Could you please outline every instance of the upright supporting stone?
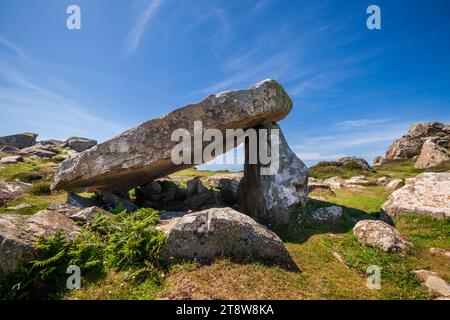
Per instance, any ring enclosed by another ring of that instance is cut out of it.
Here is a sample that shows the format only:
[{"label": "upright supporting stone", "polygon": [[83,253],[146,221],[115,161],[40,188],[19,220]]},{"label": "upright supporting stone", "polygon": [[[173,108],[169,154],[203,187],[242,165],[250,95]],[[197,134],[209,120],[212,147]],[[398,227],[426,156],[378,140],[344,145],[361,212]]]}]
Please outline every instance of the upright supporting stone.
[{"label": "upright supporting stone", "polygon": [[[244,169],[244,176],[241,180],[239,187],[239,206],[241,211],[246,213],[257,221],[272,228],[279,225],[287,225],[291,220],[292,214],[296,212],[300,213],[306,204],[308,193],[307,182],[308,184],[308,171],[304,164],[289,147],[281,130],[277,124],[273,123],[257,127],[257,132],[261,129],[265,129],[272,133],[272,129],[279,129],[279,160],[278,171],[272,175],[262,175],[261,171],[265,166],[261,164],[259,154],[260,142],[260,138],[258,133],[258,164],[249,164],[249,152],[250,148],[248,140],[245,145],[246,161]],[[267,136],[270,141],[270,133]],[[269,140],[267,145],[271,145]]]}]

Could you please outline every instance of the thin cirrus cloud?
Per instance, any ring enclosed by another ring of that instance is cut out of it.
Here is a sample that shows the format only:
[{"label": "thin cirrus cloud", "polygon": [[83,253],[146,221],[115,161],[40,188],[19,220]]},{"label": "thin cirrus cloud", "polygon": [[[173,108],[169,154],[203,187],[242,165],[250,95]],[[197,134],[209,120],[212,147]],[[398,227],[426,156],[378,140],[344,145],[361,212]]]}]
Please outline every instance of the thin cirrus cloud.
[{"label": "thin cirrus cloud", "polygon": [[164,0],[150,0],[144,10],[139,16],[134,26],[131,30],[126,40],[125,51],[126,55],[128,56],[134,53],[139,47],[141,39],[148,24],[156,15],[160,7]]},{"label": "thin cirrus cloud", "polygon": [[28,62],[32,62],[31,60],[24,52],[20,47],[15,44],[11,42],[5,37],[1,35],[0,36],[0,44],[8,48],[13,51],[13,52],[19,56],[24,60]]}]

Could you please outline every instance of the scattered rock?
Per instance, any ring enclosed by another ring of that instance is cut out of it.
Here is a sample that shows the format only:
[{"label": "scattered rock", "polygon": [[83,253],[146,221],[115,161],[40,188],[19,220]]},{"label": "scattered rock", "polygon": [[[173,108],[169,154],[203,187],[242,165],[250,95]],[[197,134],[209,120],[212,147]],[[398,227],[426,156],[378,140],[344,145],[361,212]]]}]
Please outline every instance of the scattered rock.
[{"label": "scattered rock", "polygon": [[106,218],[111,218],[115,216],[109,212],[102,209],[98,207],[94,207],[82,208],[66,204],[54,204],[47,209],[50,211],[55,211],[76,222],[89,223],[100,215],[104,215]]},{"label": "scattered rock", "polygon": [[309,182],[308,185],[308,192],[310,193],[316,190],[331,190],[331,186],[329,184],[313,182]]},{"label": "scattered rock", "polygon": [[35,244],[39,237],[43,236],[48,237],[53,235],[57,230],[61,230],[68,240],[72,240],[80,234],[80,229],[73,221],[54,211],[47,210],[43,210],[31,216],[4,214],[0,215],[0,270],[7,273],[16,271],[18,261],[29,261],[37,258],[37,254]]},{"label": "scattered rock", "polygon": [[386,159],[384,157],[380,156],[376,156],[373,161],[373,165],[374,167],[377,166],[381,166],[385,164],[386,163]]},{"label": "scattered rock", "polygon": [[366,186],[372,184],[372,182],[366,179],[365,176],[361,175],[362,176],[357,176],[351,177],[351,178],[344,181],[346,185],[361,185]]},{"label": "scattered rock", "polygon": [[386,188],[391,190],[395,190],[402,186],[403,184],[403,180],[401,179],[392,179],[386,186]]},{"label": "scattered rock", "polygon": [[382,176],[384,177],[381,177],[377,179],[377,183],[380,185],[385,185],[389,183],[389,181],[388,177]]},{"label": "scattered rock", "polygon": [[71,137],[62,144],[61,147],[66,148],[68,148],[76,151],[77,152],[82,152],[91,148],[97,145],[97,141],[96,140],[79,137]]},{"label": "scattered rock", "polygon": [[332,206],[328,207],[323,207],[318,209],[314,211],[313,215],[312,215],[314,220],[321,223],[330,223],[330,224],[338,222],[342,217],[342,208],[338,206]]},{"label": "scattered rock", "polygon": [[243,173],[232,173],[228,174],[216,174],[212,176],[205,179],[205,184],[206,184],[211,187],[219,189],[221,188],[221,183],[223,183],[223,181],[234,181],[236,182],[233,182],[234,185],[237,181],[237,185],[243,177]]},{"label": "scattered rock", "polygon": [[66,204],[82,208],[95,207],[101,207],[102,205],[100,202],[94,199],[80,196],[78,194],[69,192],[68,194]]},{"label": "scattered rock", "polygon": [[327,179],[322,182],[323,184],[328,185],[333,189],[338,189],[342,188],[344,184],[344,180],[340,177],[335,176],[337,177],[332,177]]},{"label": "scattered rock", "polygon": [[436,166],[445,161],[450,160],[450,152],[445,148],[440,146],[430,139],[424,143],[420,155],[417,160],[415,164],[415,168],[425,169]]},{"label": "scattered rock", "polygon": [[19,149],[11,146],[5,145],[7,146],[0,147],[0,152],[7,153],[11,153],[15,154],[21,150]]},{"label": "scattered rock", "polygon": [[[114,138],[84,152],[63,162],[55,176],[53,183],[53,189],[70,189],[89,187],[94,190],[124,191],[183,169],[194,166],[196,164],[174,164],[171,158],[171,151],[180,142],[171,140],[171,136],[174,130],[184,128],[193,135],[194,121],[202,121],[202,130],[217,129],[224,133],[226,129],[245,129],[272,122],[281,120],[289,113],[292,107],[292,101],[281,86],[275,80],[267,80],[247,90],[233,91],[209,96],[198,104],[191,104],[183,108],[178,109],[166,115],[146,122],[119,135]],[[205,142],[204,148],[211,143]]]},{"label": "scattered rock", "polygon": [[36,139],[38,135],[34,133],[22,133],[24,134],[19,134],[1,137],[0,138],[0,147],[7,146],[13,147],[19,149],[20,149],[32,146],[36,143]]},{"label": "scattered rock", "polygon": [[432,298],[446,298],[450,297],[450,288],[448,284],[441,278],[437,274],[437,273],[426,270],[418,270],[413,272],[417,278],[422,284],[423,287],[427,289],[429,293]]},{"label": "scattered rock", "polygon": [[123,205],[124,209],[130,212],[138,211],[139,207],[129,200],[122,197],[112,192],[103,192],[101,195],[103,202],[108,206],[112,208],[114,208],[120,205]]},{"label": "scattered rock", "polygon": [[32,185],[27,183],[25,183],[18,181],[13,181],[15,182],[1,183],[0,184],[0,203],[4,204],[11,201],[24,195],[30,190]]},{"label": "scattered rock", "polygon": [[447,257],[450,258],[450,251],[444,249],[438,248],[431,248],[429,249],[431,253],[435,254],[439,254]]},{"label": "scattered rock", "polygon": [[0,164],[15,164],[21,162],[25,161],[24,160],[22,156],[7,156],[9,157],[4,157],[0,159]]},{"label": "scattered rock", "polygon": [[228,257],[244,261],[259,260],[267,260],[284,265],[290,265],[292,260],[281,239],[275,234],[249,217],[230,208],[214,208],[203,211],[184,215],[176,221],[171,228],[163,228],[167,236],[167,240],[162,249],[161,256],[163,260],[170,261],[172,256],[176,259],[193,259],[206,264],[219,257]]},{"label": "scattered rock", "polygon": [[29,204],[23,203],[21,204],[20,204],[16,206],[11,207],[7,207],[7,210],[13,211],[17,211],[30,208],[33,207]]},{"label": "scattered rock", "polygon": [[[269,138],[273,129],[278,130],[279,136],[279,159],[277,172],[269,175],[261,175],[261,171],[265,166],[258,164],[244,164],[244,176],[240,182],[239,189],[239,203],[240,211],[249,215],[259,222],[267,226],[273,227],[277,225],[285,225],[289,223],[291,218],[291,214],[305,207],[308,195],[308,170],[304,164],[289,147],[280,128],[277,124],[268,124],[257,129],[267,129],[267,135]],[[248,154],[249,147],[248,140],[245,144],[246,154]],[[270,138],[266,143],[270,146]]]},{"label": "scattered rock", "polygon": [[402,252],[408,249],[412,244],[409,240],[395,229],[383,221],[375,220],[361,220],[354,226],[353,233],[359,242],[365,245],[378,248],[386,252]]},{"label": "scattered rock", "polygon": [[438,218],[450,217],[450,173],[434,173],[429,172],[423,173],[412,179],[406,179],[405,186],[393,192],[388,200],[382,207],[382,213],[387,215],[392,218],[398,215],[405,214],[410,214],[429,215]]},{"label": "scattered rock", "polygon": [[51,158],[58,155],[56,154],[58,153],[40,148],[38,145],[34,145],[36,146],[33,146],[26,148],[20,150],[19,154],[25,156],[34,156],[40,158]]}]

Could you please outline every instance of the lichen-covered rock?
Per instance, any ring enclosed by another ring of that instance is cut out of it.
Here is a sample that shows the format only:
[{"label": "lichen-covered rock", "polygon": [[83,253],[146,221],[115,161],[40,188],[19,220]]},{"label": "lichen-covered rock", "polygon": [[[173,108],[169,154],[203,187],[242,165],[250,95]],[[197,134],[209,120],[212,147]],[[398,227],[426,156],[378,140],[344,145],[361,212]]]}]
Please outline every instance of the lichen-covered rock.
[{"label": "lichen-covered rock", "polygon": [[82,152],[93,147],[97,145],[97,141],[96,140],[79,137],[71,137],[62,144],[61,147],[66,148],[68,148],[76,151],[77,152]]},{"label": "lichen-covered rock", "polygon": [[11,201],[24,195],[30,190],[32,186],[31,184],[18,181],[13,181],[15,182],[4,182],[0,183],[0,205],[1,203],[5,204]]},{"label": "lichen-covered rock", "polygon": [[80,233],[80,229],[74,221],[55,211],[45,210],[37,213],[31,216],[4,214],[0,215],[0,271],[7,273],[16,271],[18,261],[29,261],[35,259],[38,254],[35,247],[35,243],[41,236],[48,237],[53,235],[57,230],[61,230],[68,240],[74,240]]},{"label": "lichen-covered rock", "polygon": [[21,162],[25,161],[24,160],[22,156],[7,156],[9,157],[4,157],[0,159],[0,164],[15,164]]},{"label": "lichen-covered rock", "polygon": [[[67,190],[86,187],[98,190],[125,191],[133,187],[142,185],[179,170],[194,166],[196,164],[174,164],[171,158],[171,151],[180,142],[171,140],[172,133],[177,129],[186,129],[193,137],[194,129],[194,121],[201,121],[203,130],[212,129],[217,129],[224,133],[226,129],[245,129],[272,122],[281,120],[289,113],[292,107],[292,101],[279,83],[273,80],[266,80],[249,89],[215,94],[196,104],[192,104],[176,110],[166,115],[146,122],[121,134],[110,140],[105,142],[63,162],[55,176],[53,183],[53,188]],[[207,146],[210,142],[205,142],[203,147]]]},{"label": "lichen-covered rock", "polygon": [[345,182],[343,181],[345,180],[340,177],[339,177],[335,176],[337,177],[332,177],[324,180],[322,183],[329,186],[334,189],[338,189],[342,188]]},{"label": "lichen-covered rock", "polygon": [[218,174],[210,177],[205,180],[205,183],[210,186],[216,188],[220,190],[220,196],[223,202],[227,205],[232,206],[238,202],[238,196],[239,184],[243,176],[240,172],[236,174]]},{"label": "lichen-covered rock", "polygon": [[393,227],[382,221],[376,220],[364,220],[358,222],[353,229],[353,233],[360,243],[369,246],[381,249],[386,252],[402,252],[408,249],[413,244],[408,239],[395,229]]},{"label": "lichen-covered rock", "polygon": [[22,133],[24,134],[19,134],[7,136],[0,137],[0,147],[7,146],[8,146],[20,149],[32,146],[36,143],[36,139],[38,135],[34,133]]},{"label": "lichen-covered rock", "polygon": [[183,259],[196,260],[200,262],[208,262],[220,257],[228,257],[243,261],[266,260],[282,264],[290,264],[292,261],[289,254],[280,238],[275,234],[249,217],[230,208],[214,208],[185,215],[172,222],[169,227],[165,226],[160,230],[166,231],[167,239],[161,251],[162,260],[170,261],[172,257],[176,259]]},{"label": "lichen-covered rock", "polygon": [[[256,128],[268,130],[268,136],[269,138],[273,129],[278,130],[279,136],[279,154],[278,171],[273,174],[267,175],[261,175],[261,169],[265,167],[261,164],[250,164],[246,163],[244,166],[244,176],[240,182],[239,189],[239,203],[240,211],[249,215],[257,221],[272,228],[278,225],[287,225],[291,220],[292,214],[304,208],[308,197],[308,170],[304,164],[289,147],[280,128],[277,124],[269,124]],[[247,154],[249,147],[247,141],[245,147]],[[267,141],[267,145],[270,146],[270,141]]]},{"label": "lichen-covered rock", "polygon": [[361,175],[362,176],[355,176],[348,179],[343,182],[347,185],[359,185],[366,186],[372,184],[372,182],[366,179],[365,176]]},{"label": "lichen-covered rock", "polygon": [[392,217],[403,214],[412,214],[429,215],[438,218],[450,217],[450,173],[433,173],[423,173],[412,179],[406,179],[405,186],[393,192],[388,200],[382,207],[382,213]]},{"label": "lichen-covered rock", "polygon": [[403,180],[401,179],[394,179],[387,183],[386,188],[391,190],[395,190],[402,186],[403,182]]},{"label": "lichen-covered rock", "polygon": [[415,164],[415,168],[425,169],[430,168],[436,166],[445,161],[450,160],[450,152],[445,148],[440,146],[431,139],[425,142],[423,146],[420,154]]},{"label": "lichen-covered rock", "polygon": [[450,298],[450,286],[436,273],[431,271],[425,270],[418,270],[413,272],[416,277],[422,284],[422,286],[428,290],[428,292],[432,298]]},{"label": "lichen-covered rock", "polygon": [[339,221],[342,217],[342,207],[338,206],[332,206],[328,207],[323,207],[318,209],[313,212],[312,216],[315,221],[321,223],[335,223]]},{"label": "lichen-covered rock", "polygon": [[61,214],[70,219],[77,222],[85,223],[89,223],[95,219],[99,216],[102,215],[108,218],[112,218],[114,215],[107,211],[95,206],[86,208],[82,208],[66,204],[53,204],[46,210],[54,211]]}]

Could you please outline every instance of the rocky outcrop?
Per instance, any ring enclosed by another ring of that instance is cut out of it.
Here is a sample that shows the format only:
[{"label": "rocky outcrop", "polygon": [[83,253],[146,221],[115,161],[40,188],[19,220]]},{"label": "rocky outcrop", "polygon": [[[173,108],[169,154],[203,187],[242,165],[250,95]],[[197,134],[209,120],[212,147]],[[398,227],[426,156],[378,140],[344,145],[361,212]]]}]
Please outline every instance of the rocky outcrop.
[{"label": "rocky outcrop", "polygon": [[53,151],[51,151],[51,148],[43,148],[41,145],[37,144],[36,145],[22,149],[17,153],[24,156],[34,156],[40,158],[51,158],[57,155],[57,153]]},{"label": "rocky outcrop", "polygon": [[364,220],[358,222],[353,229],[353,233],[360,243],[372,247],[378,248],[386,252],[402,252],[408,249],[413,244],[408,239],[395,229],[383,221],[375,220]]},{"label": "rocky outcrop", "polygon": [[[268,130],[268,137],[270,137],[270,132],[274,129],[278,130],[279,134],[279,158],[278,169],[274,174],[266,175],[261,175],[262,164],[250,164],[246,163],[244,166],[244,176],[241,181],[239,187],[239,203],[240,211],[246,213],[257,221],[267,226],[273,227],[277,225],[284,225],[289,223],[292,213],[304,207],[306,203],[308,194],[308,170],[304,164],[289,147],[279,126],[275,124],[270,124],[257,128]],[[248,142],[245,146],[247,155],[249,151]],[[269,140],[266,144],[270,146]]]},{"label": "rocky outcrop", "polygon": [[260,260],[287,265],[291,264],[292,260],[281,239],[275,234],[249,217],[230,208],[215,208],[189,214],[177,218],[172,218],[171,223],[165,223],[163,228],[158,228],[166,233],[167,239],[161,251],[161,258],[166,261],[181,259],[196,260],[203,263],[210,262],[219,257],[228,257],[242,261]]},{"label": "rocky outcrop", "polygon": [[0,164],[15,164],[21,162],[25,161],[24,160],[22,156],[7,156],[9,157],[4,157],[0,159]]},{"label": "rocky outcrop", "polygon": [[441,123],[437,122],[426,122],[422,123],[418,123],[411,126],[407,134],[400,139],[396,140],[387,150],[385,156],[386,159],[410,159],[420,154],[425,141],[429,139],[440,140],[439,145],[445,145],[447,149],[450,145],[450,135],[448,131],[444,130],[445,126]]},{"label": "rocky outcrop", "polygon": [[382,213],[392,217],[403,214],[410,214],[429,215],[438,218],[450,217],[450,172],[445,173],[423,173],[412,179],[406,179],[405,186],[393,192],[388,200],[382,207]]},{"label": "rocky outcrop", "polygon": [[19,149],[20,149],[32,146],[36,143],[36,139],[38,135],[34,133],[22,133],[24,134],[19,134],[1,137],[0,138],[0,147],[7,146],[13,147]]},{"label": "rocky outcrop", "polygon": [[372,170],[371,166],[369,164],[365,159],[351,156],[347,157],[343,157],[336,162],[343,166],[350,166],[356,169],[367,170]]},{"label": "rocky outcrop", "polygon": [[11,201],[24,195],[30,190],[32,185],[30,184],[18,181],[13,181],[15,182],[10,182],[0,183],[0,204],[5,204]]},{"label": "rocky outcrop", "polygon": [[[228,129],[246,129],[281,120],[289,113],[292,107],[292,101],[281,86],[275,80],[266,80],[246,90],[233,91],[211,95],[199,103],[186,106],[161,117],[146,122],[76,156],[66,160],[61,164],[53,182],[53,189],[70,189],[88,187],[94,190],[101,190],[124,191],[136,186],[142,185],[182,169],[190,167],[196,164],[173,164],[171,157],[171,151],[179,142],[170,140],[172,133],[177,129],[186,129],[193,137],[194,121],[201,121],[203,130],[210,129],[217,129],[223,133]],[[210,145],[206,141],[203,147]]]},{"label": "rocky outcrop", "polygon": [[380,156],[376,156],[373,161],[373,166],[376,167],[384,165],[386,163],[386,159],[384,157]]},{"label": "rocky outcrop", "polygon": [[97,145],[97,141],[96,140],[79,137],[72,137],[67,140],[60,146],[63,148],[68,148],[76,151],[77,152],[82,152],[93,147]]},{"label": "rocky outcrop", "polygon": [[415,168],[425,169],[436,166],[442,162],[450,160],[450,152],[445,148],[440,146],[435,142],[430,139],[425,142],[423,146],[420,154],[415,164]]},{"label": "rocky outcrop", "polygon": [[0,215],[0,271],[7,273],[16,271],[18,261],[29,261],[37,258],[38,253],[35,247],[36,241],[42,236],[48,237],[53,235],[57,230],[61,230],[68,240],[72,240],[80,234],[80,229],[75,222],[59,213],[55,211],[45,210],[37,213],[31,216],[4,214]]}]

